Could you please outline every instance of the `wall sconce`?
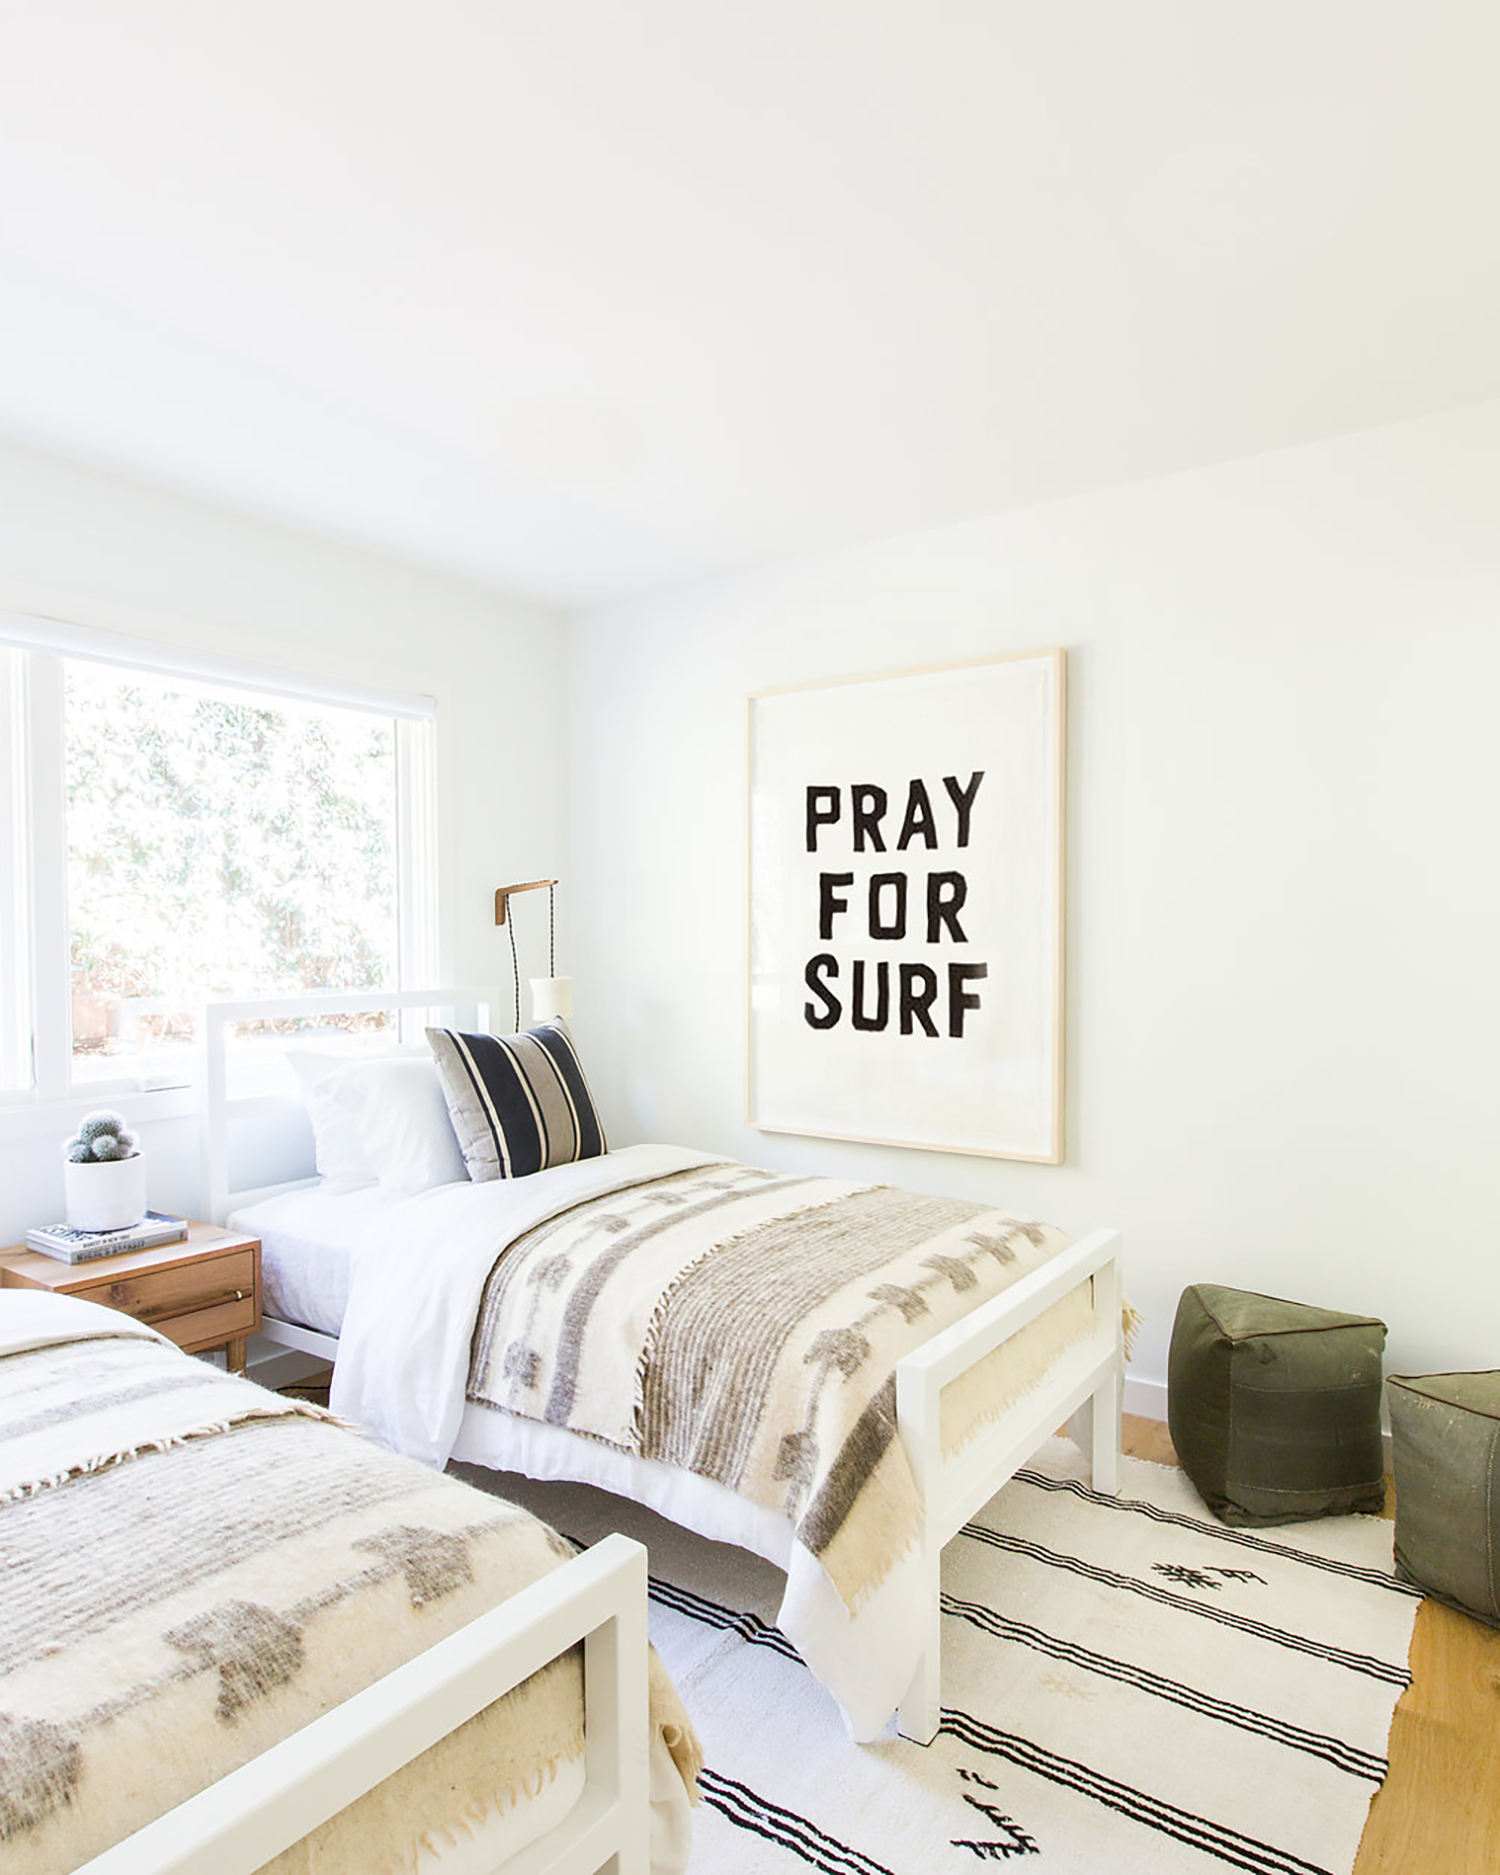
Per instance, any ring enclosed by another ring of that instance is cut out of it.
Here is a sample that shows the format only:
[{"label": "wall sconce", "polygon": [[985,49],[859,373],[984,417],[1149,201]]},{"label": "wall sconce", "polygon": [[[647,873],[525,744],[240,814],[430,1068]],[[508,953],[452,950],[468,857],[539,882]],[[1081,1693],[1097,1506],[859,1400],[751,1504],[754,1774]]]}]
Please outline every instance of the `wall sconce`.
[{"label": "wall sconce", "polygon": [[555,878],[500,887],[495,890],[495,925],[508,928],[513,967],[515,1027],[519,1031],[519,967],[513,917],[508,916],[509,899],[513,894],[544,888],[548,890],[549,924],[549,973],[547,977],[530,979],[533,1023],[542,1023],[558,1017],[566,1018],[572,1015],[572,979],[557,977],[555,970]]}]

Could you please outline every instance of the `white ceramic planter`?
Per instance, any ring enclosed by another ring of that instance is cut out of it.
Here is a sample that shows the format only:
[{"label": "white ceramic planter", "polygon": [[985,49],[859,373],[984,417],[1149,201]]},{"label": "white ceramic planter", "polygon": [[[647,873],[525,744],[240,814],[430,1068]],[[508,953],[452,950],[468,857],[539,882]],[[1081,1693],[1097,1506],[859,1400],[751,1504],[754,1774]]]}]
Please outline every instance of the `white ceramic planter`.
[{"label": "white ceramic planter", "polygon": [[138,1153],[128,1158],[114,1161],[64,1164],[66,1220],[69,1227],[83,1231],[122,1229],[140,1220],[147,1210],[144,1154]]}]

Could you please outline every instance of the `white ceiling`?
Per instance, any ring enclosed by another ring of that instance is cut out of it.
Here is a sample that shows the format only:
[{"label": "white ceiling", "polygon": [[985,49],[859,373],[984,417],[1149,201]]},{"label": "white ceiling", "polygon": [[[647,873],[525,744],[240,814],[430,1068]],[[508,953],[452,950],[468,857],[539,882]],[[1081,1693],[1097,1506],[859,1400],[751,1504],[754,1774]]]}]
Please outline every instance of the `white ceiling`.
[{"label": "white ceiling", "polygon": [[1487,0],[335,0],[0,0],[0,433],[562,604],[587,603],[766,558],[1002,509],[1500,395],[1500,7]]}]

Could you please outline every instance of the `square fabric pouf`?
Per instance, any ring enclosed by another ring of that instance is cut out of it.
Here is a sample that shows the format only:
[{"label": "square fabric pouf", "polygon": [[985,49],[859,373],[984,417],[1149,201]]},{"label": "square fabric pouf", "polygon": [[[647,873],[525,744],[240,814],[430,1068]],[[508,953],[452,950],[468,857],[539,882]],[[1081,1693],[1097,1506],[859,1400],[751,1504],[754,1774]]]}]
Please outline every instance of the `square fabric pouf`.
[{"label": "square fabric pouf", "polygon": [[1184,1290],[1175,1319],[1169,1358],[1169,1428],[1180,1463],[1207,1504],[1226,1524],[1271,1525],[1335,1514],[1380,1511],[1384,1503],[1384,1470],[1380,1423],[1384,1323],[1216,1285],[1197,1285]]},{"label": "square fabric pouf", "polygon": [[1395,1544],[1397,1574],[1429,1593],[1493,1626],[1500,1627],[1500,1371],[1390,1378],[1389,1391],[1397,1501]]}]

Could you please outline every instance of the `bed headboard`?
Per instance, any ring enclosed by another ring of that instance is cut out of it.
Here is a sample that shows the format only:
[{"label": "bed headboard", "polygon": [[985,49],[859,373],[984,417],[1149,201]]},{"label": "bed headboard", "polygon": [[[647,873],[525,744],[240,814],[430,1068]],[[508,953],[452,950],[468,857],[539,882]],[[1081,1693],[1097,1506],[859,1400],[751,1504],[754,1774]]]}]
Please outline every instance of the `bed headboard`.
[{"label": "bed headboard", "polygon": [[[200,1130],[207,1219],[221,1225],[233,1208],[310,1181],[299,1177],[237,1190],[230,1169],[230,1128],[235,1109],[252,1106],[259,1097],[231,1099],[228,1086],[227,1037],[230,1027],[243,1022],[319,1018],[359,1013],[394,1012],[400,1017],[400,1034],[429,1025],[455,1026],[474,1032],[491,1032],[491,1010],[500,1007],[495,989],[441,988],[409,991],[334,991],[260,999],[211,1001],[204,1008],[202,1026],[202,1066],[200,1090]],[[288,1037],[289,1046],[301,1046],[305,1038]]]}]

